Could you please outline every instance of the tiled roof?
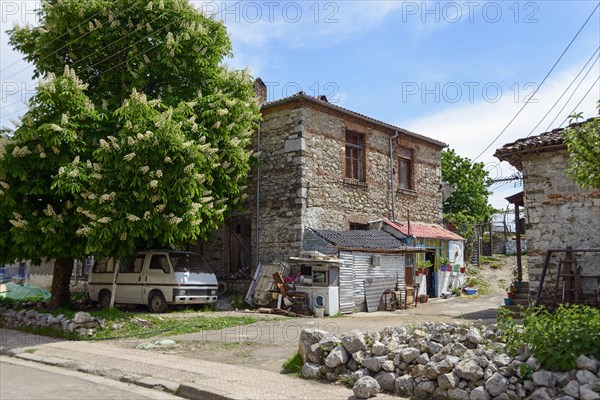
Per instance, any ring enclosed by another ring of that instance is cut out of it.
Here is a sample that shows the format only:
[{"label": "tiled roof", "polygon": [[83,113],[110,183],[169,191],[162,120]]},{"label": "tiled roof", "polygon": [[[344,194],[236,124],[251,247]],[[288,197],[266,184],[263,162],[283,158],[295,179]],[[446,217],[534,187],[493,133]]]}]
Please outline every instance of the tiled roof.
[{"label": "tiled roof", "polygon": [[376,251],[374,250],[390,251],[407,250],[406,245],[403,241],[384,231],[368,230],[337,231],[331,230],[313,230],[313,232],[338,248]]},{"label": "tiled roof", "polygon": [[[494,156],[501,160],[506,161],[514,165],[518,158],[518,154],[530,151],[539,150],[551,146],[564,146],[564,130],[567,128],[557,128],[550,131],[534,136],[519,139],[513,142],[507,144],[496,150]],[[569,125],[568,128],[578,127],[595,119],[594,117],[587,120]]]},{"label": "tiled roof", "polygon": [[438,225],[429,225],[414,223],[410,223],[410,233],[409,230],[409,224],[407,224],[385,220],[384,223],[399,231],[406,236],[413,236],[418,238],[422,238],[446,240],[464,240],[464,238],[459,235],[444,228]]},{"label": "tiled roof", "polygon": [[402,134],[416,138],[426,142],[434,144],[443,148],[448,147],[446,143],[425,136],[381,121],[348,109],[316,98],[301,91],[296,94],[266,103],[260,109],[265,109],[290,102],[303,99],[317,104],[358,118],[379,125],[388,129],[395,130]]}]

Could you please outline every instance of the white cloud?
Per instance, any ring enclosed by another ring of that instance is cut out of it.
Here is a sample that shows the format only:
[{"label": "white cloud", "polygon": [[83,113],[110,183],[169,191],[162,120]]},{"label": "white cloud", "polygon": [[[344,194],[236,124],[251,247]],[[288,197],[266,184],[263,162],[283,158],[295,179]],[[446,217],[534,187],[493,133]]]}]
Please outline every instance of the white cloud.
[{"label": "white cloud", "polygon": [[[481,100],[452,107],[438,113],[399,123],[402,127],[448,143],[459,155],[473,159],[481,153],[504,128],[524,104],[523,95],[531,94],[532,90],[521,91],[519,102],[515,102],[515,91],[503,88],[503,92],[499,101],[494,103]],[[496,149],[508,143],[527,136],[560,96],[585,63],[578,62],[550,78],[533,98],[539,102],[529,103],[510,126],[477,160],[486,164],[492,178],[503,176],[509,176],[515,172],[514,168],[507,163],[500,163],[493,155]],[[572,111],[590,88],[598,75],[594,73],[587,77],[559,117],[549,129],[557,128]],[[597,116],[596,102],[600,96],[600,85],[598,81],[576,111],[583,111],[585,117]],[[565,103],[576,83],[549,115],[531,134],[535,135],[547,131],[548,125]],[[501,187],[491,200],[491,204],[497,207],[503,207],[507,204],[503,197],[510,195],[511,183]],[[591,72],[599,70],[597,61]],[[520,188],[513,188],[512,192],[517,192]]]}]

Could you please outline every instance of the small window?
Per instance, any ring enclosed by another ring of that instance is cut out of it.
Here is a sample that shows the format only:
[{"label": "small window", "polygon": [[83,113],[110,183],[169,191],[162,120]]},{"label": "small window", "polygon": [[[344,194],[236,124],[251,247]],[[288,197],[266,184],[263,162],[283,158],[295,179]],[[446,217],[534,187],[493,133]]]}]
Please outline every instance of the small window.
[{"label": "small window", "polygon": [[356,223],[350,223],[349,226],[349,230],[369,230],[369,226],[368,224]]},{"label": "small window", "polygon": [[365,164],[364,139],[364,135],[357,133],[348,131],[346,134],[346,177],[360,181],[365,181],[365,172],[364,174]]},{"label": "small window", "polygon": [[153,255],[151,260],[150,263],[149,269],[154,270],[161,270],[165,273],[169,273],[170,271],[169,263],[167,258],[166,255]]},{"label": "small window", "polygon": [[413,150],[405,148],[400,148],[399,152],[398,165],[398,184],[400,189],[410,190],[414,190],[413,179]]}]

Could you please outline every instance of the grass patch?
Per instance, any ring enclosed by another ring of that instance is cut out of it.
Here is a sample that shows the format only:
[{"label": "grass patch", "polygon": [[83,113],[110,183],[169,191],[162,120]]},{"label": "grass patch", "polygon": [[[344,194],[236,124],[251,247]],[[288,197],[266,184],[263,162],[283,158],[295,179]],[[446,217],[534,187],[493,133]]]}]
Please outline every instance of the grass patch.
[{"label": "grass patch", "polygon": [[497,262],[501,262],[505,260],[509,256],[505,255],[493,255],[491,256],[481,256],[480,259],[480,263],[483,264],[491,264]]},{"label": "grass patch", "polygon": [[[99,327],[95,335],[82,337],[76,332],[71,333],[51,326],[25,326],[16,328],[17,330],[34,334],[69,340],[105,340],[129,337],[147,338],[159,335],[165,336],[196,332],[206,330],[219,330],[231,327],[251,324],[257,321],[255,317],[245,316],[217,316],[206,314],[193,315],[187,310],[162,314],[155,314],[126,311],[115,308],[110,309],[96,310],[89,312],[92,316],[102,318],[105,323],[105,327]],[[54,315],[63,314],[71,319],[74,315],[75,311],[64,309],[53,311]]]},{"label": "grass patch", "polygon": [[[256,322],[256,318],[243,316],[209,316],[205,315],[195,316],[186,316],[182,318],[176,314],[159,316],[155,314],[135,313],[125,313],[121,311],[105,317],[106,327],[98,330],[94,337],[97,339],[114,339],[122,337],[132,337],[145,338],[160,335],[173,335],[196,332],[206,330],[219,330],[234,326],[247,325]],[[118,326],[118,330],[113,328]]]},{"label": "grass patch", "polygon": [[26,353],[31,354],[35,353],[38,349],[34,348],[29,348],[23,351]]},{"label": "grass patch", "polygon": [[23,327],[13,328],[16,330],[33,334],[38,335],[51,337],[69,340],[79,340],[80,337],[78,333],[73,333],[49,326],[21,326]]},{"label": "grass patch", "polygon": [[282,372],[286,374],[291,374],[295,375],[300,376],[302,370],[303,362],[302,358],[299,353],[297,353],[291,357],[283,363],[282,368]]},{"label": "grass patch", "polygon": [[466,286],[470,286],[478,289],[478,295],[486,295],[489,291],[489,283],[482,275],[480,269],[474,266],[467,269],[467,273]]}]

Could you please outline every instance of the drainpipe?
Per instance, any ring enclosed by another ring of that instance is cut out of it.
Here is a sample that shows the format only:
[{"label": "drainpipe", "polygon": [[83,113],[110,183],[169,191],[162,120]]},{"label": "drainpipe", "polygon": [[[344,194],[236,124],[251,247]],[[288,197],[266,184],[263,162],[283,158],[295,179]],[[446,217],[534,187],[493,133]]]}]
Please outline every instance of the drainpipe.
[{"label": "drainpipe", "polygon": [[[256,206],[256,239],[256,262],[257,270],[259,265],[260,245],[259,237],[260,231],[259,211],[260,197],[260,155],[259,155],[256,173],[256,192],[255,196]],[[260,152],[261,150],[261,122],[259,121],[257,133],[257,151]]]},{"label": "drainpipe", "polygon": [[389,157],[390,177],[391,199],[391,220],[395,222],[395,197],[394,174],[393,150],[393,140],[398,139],[398,132],[396,129],[394,137],[390,136],[389,141]]}]

